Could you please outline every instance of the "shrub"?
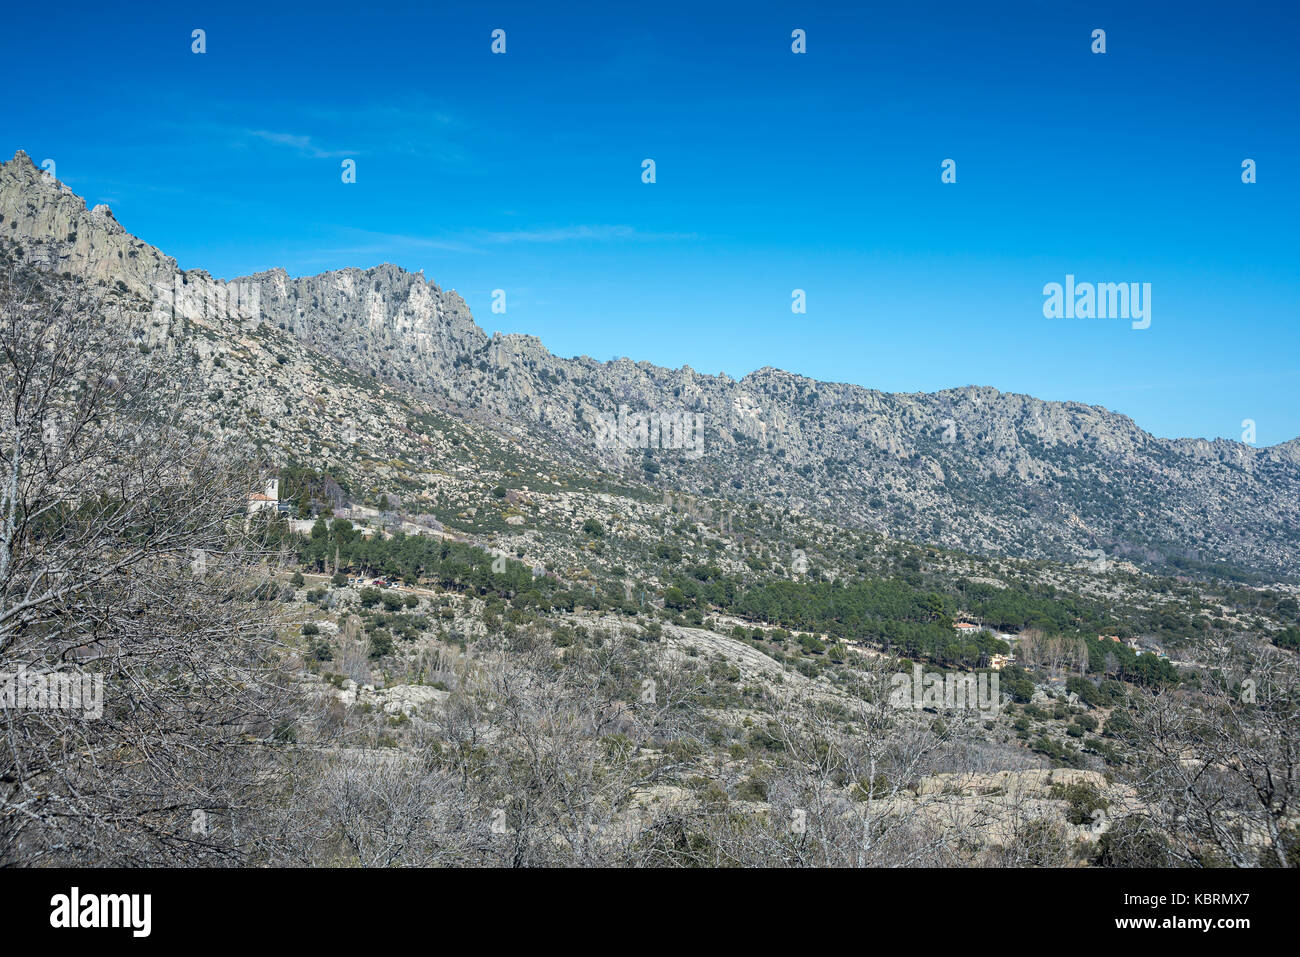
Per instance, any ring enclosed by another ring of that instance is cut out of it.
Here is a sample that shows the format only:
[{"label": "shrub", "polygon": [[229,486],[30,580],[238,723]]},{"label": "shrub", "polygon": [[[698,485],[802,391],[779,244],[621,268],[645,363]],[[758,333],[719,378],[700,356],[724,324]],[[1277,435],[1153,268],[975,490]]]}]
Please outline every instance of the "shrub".
[{"label": "shrub", "polygon": [[1137,817],[1126,817],[1117,821],[1099,837],[1092,861],[1095,866],[1120,868],[1147,867],[1165,868],[1177,865],[1169,852],[1169,841],[1164,835],[1147,822]]},{"label": "shrub", "polygon": [[386,631],[381,629],[371,633],[369,655],[370,659],[377,659],[389,654],[393,651],[394,645],[391,635]]},{"label": "shrub", "polygon": [[1294,627],[1288,627],[1275,634],[1272,638],[1273,644],[1284,649],[1294,651],[1300,651],[1300,628]]},{"label": "shrub", "polygon": [[784,743],[765,729],[756,729],[750,732],[747,744],[751,749],[769,751],[780,751],[784,749]]},{"label": "shrub", "polygon": [[1068,822],[1075,825],[1090,824],[1094,819],[1094,811],[1108,808],[1109,803],[1094,786],[1085,782],[1080,782],[1067,785],[1054,785],[1050,793],[1053,798],[1066,800],[1068,804],[1066,816]]},{"label": "shrub", "polygon": [[805,653],[810,654],[820,654],[824,653],[826,646],[821,640],[812,635],[800,635],[799,642]]}]

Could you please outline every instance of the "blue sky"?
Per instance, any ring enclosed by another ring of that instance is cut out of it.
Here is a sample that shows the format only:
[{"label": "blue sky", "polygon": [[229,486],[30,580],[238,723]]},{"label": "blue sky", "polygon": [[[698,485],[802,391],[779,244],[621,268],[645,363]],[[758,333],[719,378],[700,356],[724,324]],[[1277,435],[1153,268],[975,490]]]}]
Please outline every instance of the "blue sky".
[{"label": "blue sky", "polygon": [[[1242,419],[1254,419],[1260,446],[1300,436],[1300,170],[1299,14],[1290,3],[1034,3],[783,4],[328,4],[11,5],[0,44],[12,91],[0,107],[0,151],[56,160],[58,177],[93,203],[108,202],[126,228],[193,267],[227,278],[281,265],[295,275],[392,261],[462,293],[485,330],[536,334],[558,355],[623,356],[739,377],[764,365],[890,391],[929,391],[971,384],[1108,406],[1158,435],[1242,438]],[[1070,273],[1082,281],[1151,283],[1151,328],[1134,331],[1124,319],[1044,319],[1042,287]],[[807,31],[807,54],[790,52],[792,29]],[[492,29],[506,30],[506,54],[490,53]],[[807,314],[791,313],[792,289],[806,290]],[[1258,183],[1240,182],[1244,158],[1256,160]],[[507,313],[491,314],[491,291],[505,289]],[[191,53],[192,29],[206,30],[207,53]],[[1106,29],[1106,54],[1090,52],[1093,29]],[[940,183],[940,164],[955,159],[957,183]],[[357,183],[341,182],[341,162],[356,160]],[[657,182],[641,182],[642,159],[655,159]]]}]

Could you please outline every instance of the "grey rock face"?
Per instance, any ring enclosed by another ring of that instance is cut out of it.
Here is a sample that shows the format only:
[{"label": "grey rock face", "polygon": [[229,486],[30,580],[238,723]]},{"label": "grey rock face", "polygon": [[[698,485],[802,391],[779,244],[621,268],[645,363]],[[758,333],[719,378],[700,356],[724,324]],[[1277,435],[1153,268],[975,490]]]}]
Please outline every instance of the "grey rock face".
[{"label": "grey rock face", "polygon": [[147,296],[154,281],[177,271],[176,261],[131,235],[118,223],[107,206],[100,205],[87,212],[85,200],[35,166],[26,153],[19,151],[11,161],[0,166],[0,235],[25,243],[31,256],[59,272],[66,272],[97,279],[122,281],[134,292]]},{"label": "grey rock face", "polygon": [[[21,153],[0,169],[0,232],[55,269],[112,281],[157,299],[160,286],[169,288],[166,307],[187,314],[215,308],[228,322],[278,326],[312,347],[382,381],[439,398],[449,409],[598,468],[630,470],[650,481],[743,499],[759,498],[903,537],[974,550],[1030,556],[1110,555],[1183,564],[1226,562],[1279,573],[1300,569],[1300,439],[1263,449],[1225,440],[1156,439],[1123,415],[1075,402],[1049,402],[975,385],[929,394],[891,394],[846,384],[820,382],[768,367],[739,380],[631,362],[557,357],[532,336],[485,334],[459,295],[390,264],[292,279],[279,268],[223,284],[200,271],[178,272],[175,260],[127,233],[104,206],[88,212],[82,199],[47,178]],[[667,417],[689,412],[703,427],[703,456],[666,441],[667,429],[635,427],[638,413]],[[601,421],[621,423],[612,438],[600,428]]]}]

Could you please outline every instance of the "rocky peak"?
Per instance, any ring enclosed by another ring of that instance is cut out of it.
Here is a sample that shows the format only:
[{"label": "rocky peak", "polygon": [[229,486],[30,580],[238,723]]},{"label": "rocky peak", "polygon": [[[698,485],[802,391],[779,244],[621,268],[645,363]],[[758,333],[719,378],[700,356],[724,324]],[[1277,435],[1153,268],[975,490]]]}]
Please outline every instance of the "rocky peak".
[{"label": "rocky peak", "polygon": [[84,199],[34,164],[26,152],[19,150],[11,161],[0,166],[0,234],[19,243],[33,259],[59,271],[107,281],[121,281],[131,290],[152,301],[156,283],[170,283],[170,277],[178,271],[175,260],[125,231],[105,204],[88,211]]}]

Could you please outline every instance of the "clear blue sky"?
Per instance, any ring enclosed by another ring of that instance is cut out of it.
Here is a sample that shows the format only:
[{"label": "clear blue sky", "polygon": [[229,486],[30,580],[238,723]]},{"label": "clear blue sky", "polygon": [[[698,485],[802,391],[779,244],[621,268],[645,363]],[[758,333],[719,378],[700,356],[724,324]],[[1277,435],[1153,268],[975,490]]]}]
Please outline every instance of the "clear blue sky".
[{"label": "clear blue sky", "polygon": [[[0,151],[56,160],[58,176],[92,203],[108,202],[126,228],[193,267],[227,278],[281,265],[294,275],[391,261],[460,291],[485,329],[536,334],[557,354],[628,357],[739,377],[763,365],[893,391],[928,391],[971,384],[1108,406],[1159,435],[1241,438],[1241,420],[1255,419],[1261,446],[1300,436],[1300,168],[1300,13],[1292,3],[721,4],[689,3],[531,3],[10,4],[0,42],[10,90],[0,108]],[[1070,273],[1084,280],[1151,282],[1152,327],[1134,331],[1126,321],[1044,319],[1042,286]],[[807,290],[807,314],[790,313],[792,289]],[[493,288],[506,289],[507,314],[489,312]],[[490,53],[492,29],[506,29],[507,54]],[[957,160],[957,184],[939,182],[943,159]],[[790,52],[792,29],[807,30],[807,54]],[[1241,183],[1242,159],[1257,160],[1258,183]],[[207,30],[207,53],[191,54],[192,29]],[[1107,30],[1107,53],[1090,52],[1092,29]],[[341,183],[342,159],[356,159],[357,183]],[[657,183],[641,183],[642,159],[657,161]]]}]

